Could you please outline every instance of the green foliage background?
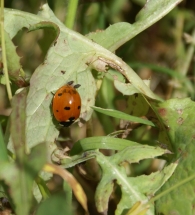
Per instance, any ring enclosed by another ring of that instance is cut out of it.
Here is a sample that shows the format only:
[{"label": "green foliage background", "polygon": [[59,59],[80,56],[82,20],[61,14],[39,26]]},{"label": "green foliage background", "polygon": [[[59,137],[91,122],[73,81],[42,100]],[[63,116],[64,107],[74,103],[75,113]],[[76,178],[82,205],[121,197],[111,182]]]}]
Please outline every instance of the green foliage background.
[{"label": "green foliage background", "polygon": [[[48,0],[48,5],[41,1],[12,0],[5,2],[5,7],[18,10],[5,9],[5,39],[9,77],[12,84],[11,89],[14,96],[10,104],[6,92],[3,66],[1,62],[0,109],[2,131],[0,138],[0,177],[2,196],[9,199],[9,207],[1,202],[0,210],[12,214],[54,214],[60,210],[60,214],[84,214],[88,212],[79,197],[84,198],[82,191],[76,190],[77,184],[70,187],[61,173],[57,172],[64,180],[43,170],[48,162],[54,161],[73,174],[87,195],[89,214],[142,214],[156,214],[167,215],[171,214],[188,215],[194,214],[194,158],[193,154],[194,148],[194,49],[195,33],[193,20],[195,4],[191,1],[162,0],[157,3],[153,0],[147,2],[140,0],[109,0],[92,1],[86,0],[74,1]],[[59,127],[51,112],[52,93],[71,79],[82,85],[78,90],[82,99],[82,110],[79,127],[77,123],[66,129]],[[129,211],[139,200],[142,208],[133,212]],[[64,157],[61,149],[67,147],[71,149]],[[15,94],[16,90],[24,88],[19,94]],[[163,160],[167,162],[162,170]],[[161,160],[153,159],[159,155]],[[72,197],[72,189],[76,198]]]}]

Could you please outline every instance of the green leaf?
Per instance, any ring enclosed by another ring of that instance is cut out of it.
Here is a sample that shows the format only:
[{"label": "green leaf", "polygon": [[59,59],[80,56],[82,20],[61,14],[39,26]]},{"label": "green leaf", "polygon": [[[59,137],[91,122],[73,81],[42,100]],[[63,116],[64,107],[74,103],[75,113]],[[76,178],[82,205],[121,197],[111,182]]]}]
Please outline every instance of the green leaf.
[{"label": "green leaf", "polygon": [[[150,206],[149,210],[144,214],[146,215],[155,214],[153,210],[153,203],[151,204],[148,202],[152,196],[156,193],[157,189],[158,191],[162,185],[166,183],[169,178],[171,177],[175,170],[177,166],[176,162],[175,164],[171,164],[163,169],[162,171],[158,171],[149,175],[144,175],[136,177],[130,177],[127,179],[129,184],[133,187],[134,187],[137,192],[138,189],[138,191],[146,196],[146,200],[142,202],[145,204],[147,204]],[[130,203],[129,198],[129,192],[125,190],[127,189],[124,187],[125,188],[122,187],[123,194],[120,202],[117,206],[116,215],[120,215],[123,210],[129,207]],[[136,195],[135,192],[134,195]]]},{"label": "green leaf", "polygon": [[[94,157],[94,150],[96,149],[100,149],[119,150],[123,150],[127,148],[127,147],[131,147],[133,154],[134,152],[134,146],[136,147],[136,151],[139,147],[144,148],[144,146],[138,143],[123,139],[108,137],[92,137],[90,138],[86,138],[82,139],[75,143],[70,153],[73,156],[66,158],[66,157],[61,159],[60,162],[63,166],[65,168],[69,168],[85,161],[90,159]],[[136,156],[136,153],[130,157],[133,159],[134,156]],[[140,154],[139,152],[139,156],[145,156]],[[166,153],[170,152],[165,150],[167,152]]]},{"label": "green leaf", "polygon": [[130,181],[131,181],[132,184],[139,187],[140,190],[148,196],[154,196],[154,195],[167,180],[171,177],[178,165],[178,163],[173,163],[163,168],[163,170],[152,173],[149,175],[143,175],[136,177],[131,177]]},{"label": "green leaf", "polygon": [[[25,75],[21,68],[20,59],[16,51],[16,48],[11,39],[6,31],[4,31],[5,40],[6,54],[7,63],[9,74],[10,79],[16,82],[19,86],[23,86],[25,83]],[[1,80],[1,84],[3,82],[4,80]],[[2,60],[0,57],[0,61]],[[1,34],[0,37],[1,39]]]},{"label": "green leaf", "polygon": [[[1,163],[0,168],[1,180],[4,180],[7,185],[9,186],[10,192],[10,196],[11,196],[16,207],[16,213],[19,214],[24,215],[28,215],[30,209],[32,197],[31,192],[31,188],[29,183],[30,181],[24,171],[19,169],[17,166],[12,163],[8,163],[4,164]],[[24,203],[25,201],[25,205]]]},{"label": "green leaf", "polygon": [[[121,92],[122,93],[124,94],[122,95],[132,95],[140,92],[139,90],[134,87],[131,83],[124,83],[118,80],[114,80],[114,84],[117,90]],[[149,88],[150,81],[148,80],[143,80],[143,81]]]},{"label": "green leaf", "polygon": [[56,31],[58,36],[55,41],[51,45],[46,56],[44,63],[39,66],[32,75],[30,82],[30,87],[27,99],[27,107],[26,111],[27,119],[26,126],[27,130],[26,135],[28,146],[30,148],[44,141],[52,143],[59,133],[56,127],[57,122],[53,118],[51,112],[52,92],[54,92],[69,81],[75,81],[75,83],[81,83],[81,87],[78,89],[82,102],[81,113],[80,117],[84,122],[90,119],[92,112],[90,106],[95,104],[96,87],[94,78],[91,73],[91,69],[95,68],[97,71],[104,72],[106,67],[108,66],[115,69],[128,79],[137,90],[137,91],[146,95],[151,98],[159,100],[134,71],[119,58],[115,55],[87,38],[67,28],[58,20],[50,9],[47,4],[44,4],[37,16],[20,11],[5,9],[5,29],[12,39],[18,31],[24,27],[32,29],[38,29],[47,27],[57,25]]},{"label": "green leaf", "polygon": [[38,215],[47,215],[62,214],[72,215],[73,213],[72,208],[70,202],[67,201],[67,195],[64,193],[59,193],[54,195],[48,199],[41,203],[37,210],[35,214]]},{"label": "green leaf", "polygon": [[28,161],[27,159],[21,164],[14,163],[2,162],[0,164],[0,180],[4,180],[5,182],[9,187],[9,193],[16,207],[16,214],[24,215],[28,215],[31,207],[32,199],[32,193],[33,183],[35,179],[38,175],[38,173],[42,168],[46,161],[46,159],[45,144],[41,144],[33,148],[31,153],[28,157]]},{"label": "green leaf", "polygon": [[151,1],[147,1],[147,2],[139,13],[136,18],[136,22],[132,24],[126,23],[125,22],[121,23],[117,23],[109,26],[105,31],[101,31],[89,34],[88,37],[97,43],[113,52],[125,43],[134,37],[138,34],[146,29],[158,21],[167,14],[178,4],[183,0],[149,0]]},{"label": "green leaf", "polygon": [[132,95],[136,93],[139,93],[139,90],[134,86],[130,83],[124,83],[120,81],[116,80],[115,79],[114,84],[115,86],[118,91],[120,92],[124,95]]},{"label": "green leaf", "polygon": [[120,164],[123,162],[133,163],[137,163],[141,160],[148,158],[153,158],[157,156],[164,155],[162,154],[170,153],[168,150],[157,147],[154,147],[146,145],[139,145],[135,146],[131,146],[127,147],[121,151],[113,155],[109,158],[111,162],[113,162],[119,165]]},{"label": "green leaf", "polygon": [[[118,80],[114,80],[114,85],[116,89],[124,95],[130,95],[130,96],[132,95],[141,93],[146,95],[146,93],[140,91],[139,88],[136,88],[136,85],[132,85],[131,83],[124,83]],[[147,80],[142,80],[144,84],[144,85],[149,87],[149,82],[151,81]],[[162,101],[162,99],[157,96],[156,95],[156,100]]]},{"label": "green leaf", "polygon": [[[49,49],[45,62],[37,68],[32,77],[30,83],[30,88],[27,100],[27,107],[26,111],[27,119],[27,131],[26,136],[29,149],[30,148],[44,141],[52,143],[59,133],[54,122],[57,123],[53,118],[51,111],[51,104],[53,96],[51,92],[55,92],[60,87],[64,85],[69,81],[73,80],[77,83],[82,83],[81,87],[78,90],[81,96],[82,102],[81,118],[86,121],[91,117],[92,111],[90,106],[94,105],[96,88],[93,77],[90,70],[86,64],[88,62],[88,58],[94,50],[93,44],[87,45],[84,37],[68,29],[54,16],[53,12],[49,9],[48,5],[44,5],[42,11],[38,14],[41,16],[34,16],[30,14],[20,12],[13,10],[6,10],[6,16],[5,25],[8,31],[10,30],[13,37],[19,29],[14,27],[15,24],[21,27],[27,27],[34,30],[36,28],[52,26],[51,21],[55,22],[60,30],[59,36]],[[22,22],[24,26],[21,26]]]},{"label": "green leaf", "polygon": [[148,113],[149,107],[148,103],[146,101],[142,95],[140,94],[135,94],[133,95],[128,97],[127,104],[127,109],[125,111],[126,113],[130,113],[135,116],[144,116]]},{"label": "green leaf", "polygon": [[25,156],[26,145],[25,147],[26,141],[25,135],[26,119],[26,112],[25,114],[26,106],[26,101],[27,91],[28,90],[24,89],[22,91],[14,96],[12,100],[12,104],[11,123],[11,128],[10,132],[11,134],[11,138],[13,142],[13,145],[14,147],[17,160],[19,163],[23,163],[25,159],[26,155]]},{"label": "green leaf", "polygon": [[32,148],[30,155],[28,155],[28,158],[27,167],[32,168],[30,173],[34,179],[38,174],[38,173],[42,168],[45,163],[46,163],[47,159],[47,147],[45,143],[42,143],[38,145],[37,146]]},{"label": "green leaf", "polygon": [[27,90],[23,89],[22,91],[14,96],[12,100],[11,126],[11,138],[13,142],[14,149],[16,156],[16,160],[14,164],[13,162],[9,163],[6,159],[6,162],[0,162],[0,179],[5,181],[5,182],[9,187],[9,193],[12,198],[14,203],[16,207],[16,213],[23,215],[28,215],[31,207],[33,182],[46,161],[46,145],[43,143],[33,148],[30,155],[27,155],[26,144],[25,132],[26,114],[25,114]]},{"label": "green leaf", "polygon": [[8,161],[8,158],[6,146],[4,141],[2,129],[1,124],[0,125],[0,162],[4,162]]},{"label": "green leaf", "polygon": [[[191,101],[188,97],[184,99],[171,99],[161,104],[157,110],[165,125],[166,130],[161,130],[160,142],[165,143],[167,142],[165,132],[168,134],[169,140],[172,146],[173,150],[172,160],[169,162],[179,160],[178,166],[174,174],[166,184],[162,188],[159,192],[162,192],[191,177],[194,173],[195,158],[194,155],[195,148],[194,129],[195,116],[194,112],[195,108],[195,102]],[[194,204],[194,200],[195,196],[191,189],[195,186],[195,180],[192,180],[187,183],[172,191],[162,197],[157,201],[156,208],[157,213],[161,213],[166,215],[173,213],[180,215],[190,215],[195,213]]]},{"label": "green leaf", "polygon": [[[116,154],[109,157],[105,156],[98,152],[96,152],[97,163],[101,166],[102,172],[102,178],[97,187],[95,196],[96,204],[98,211],[102,213],[108,209],[108,204],[109,198],[113,190],[113,186],[114,180],[121,187],[122,195],[121,199],[117,207],[115,214],[119,215],[130,209],[137,201],[146,202],[150,199],[150,195],[155,193],[165,182],[172,174],[176,166],[177,165],[173,165],[166,169],[162,173],[158,172],[148,176],[141,176],[139,181],[139,177],[133,178],[127,176],[124,169],[123,164],[127,162],[130,163],[136,163],[143,159],[149,158],[153,158],[157,156],[163,155],[165,153],[169,153],[168,151],[160,148],[156,147],[137,145],[139,146],[131,146],[124,149]],[[152,205],[146,214],[154,214],[154,209]],[[145,183],[142,181],[145,180]]]},{"label": "green leaf", "polygon": [[91,106],[91,108],[98,112],[102,113],[106,115],[121,119],[129,121],[143,124],[153,126],[155,126],[151,121],[143,119],[139,117],[132,116],[128,114],[115,110],[109,109],[104,109],[99,107]]},{"label": "green leaf", "polygon": [[99,137],[101,136],[97,136],[97,137],[84,138],[76,142],[71,150],[71,155],[76,155],[84,151],[96,149],[105,149],[118,150],[122,150],[127,147],[132,146],[139,145],[141,144],[132,141],[119,138],[115,138],[106,136]]}]

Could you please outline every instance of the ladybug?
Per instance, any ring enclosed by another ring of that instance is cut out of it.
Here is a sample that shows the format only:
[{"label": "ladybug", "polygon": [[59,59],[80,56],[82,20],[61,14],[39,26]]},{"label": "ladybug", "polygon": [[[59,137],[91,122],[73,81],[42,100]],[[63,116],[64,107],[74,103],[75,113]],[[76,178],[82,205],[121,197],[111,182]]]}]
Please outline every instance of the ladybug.
[{"label": "ladybug", "polygon": [[71,125],[75,120],[79,118],[81,109],[81,99],[79,94],[76,89],[77,88],[81,86],[78,84],[73,86],[73,81],[67,83],[67,85],[63,86],[57,90],[53,98],[52,107],[53,113],[57,121],[59,121],[60,125],[67,127]]}]

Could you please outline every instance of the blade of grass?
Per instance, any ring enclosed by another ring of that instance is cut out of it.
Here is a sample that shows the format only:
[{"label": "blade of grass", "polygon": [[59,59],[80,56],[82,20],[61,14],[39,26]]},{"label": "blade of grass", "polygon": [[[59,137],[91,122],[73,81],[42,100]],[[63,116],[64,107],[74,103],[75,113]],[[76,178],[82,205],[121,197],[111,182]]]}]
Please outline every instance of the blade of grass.
[{"label": "blade of grass", "polygon": [[128,114],[115,110],[111,109],[105,109],[93,106],[91,106],[91,108],[98,112],[102,113],[109,116],[125,120],[129,121],[143,124],[151,126],[155,126],[151,121],[143,119],[139,117],[132,116]]},{"label": "blade of grass", "polygon": [[66,18],[65,23],[66,27],[70,28],[71,29],[73,28],[76,14],[78,4],[78,0],[69,0],[68,9]]},{"label": "blade of grass", "polygon": [[105,149],[118,150],[122,150],[127,147],[132,146],[139,145],[139,143],[123,139],[110,137],[106,136],[97,136],[95,137],[91,137],[82,139],[76,142],[71,150],[71,156],[74,155],[76,155],[83,151],[91,150],[96,149]]},{"label": "blade of grass", "polygon": [[6,146],[4,141],[2,129],[1,124],[0,125],[0,162],[3,161],[8,161],[9,159],[8,158]]}]

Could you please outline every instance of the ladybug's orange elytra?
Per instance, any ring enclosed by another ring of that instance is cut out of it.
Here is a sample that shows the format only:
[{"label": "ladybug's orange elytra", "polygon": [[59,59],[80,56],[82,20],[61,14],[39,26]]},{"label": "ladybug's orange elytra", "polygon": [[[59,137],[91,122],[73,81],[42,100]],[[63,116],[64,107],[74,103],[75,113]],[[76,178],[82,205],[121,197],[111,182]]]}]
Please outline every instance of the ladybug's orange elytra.
[{"label": "ladybug's orange elytra", "polygon": [[[63,86],[57,90],[53,98],[52,107],[53,113],[57,121],[62,125],[66,127],[70,126],[75,120],[79,118],[81,109],[81,99],[79,94],[75,88],[71,85],[74,82],[71,82],[67,85]],[[76,87],[77,89],[79,85],[75,85]]]}]

